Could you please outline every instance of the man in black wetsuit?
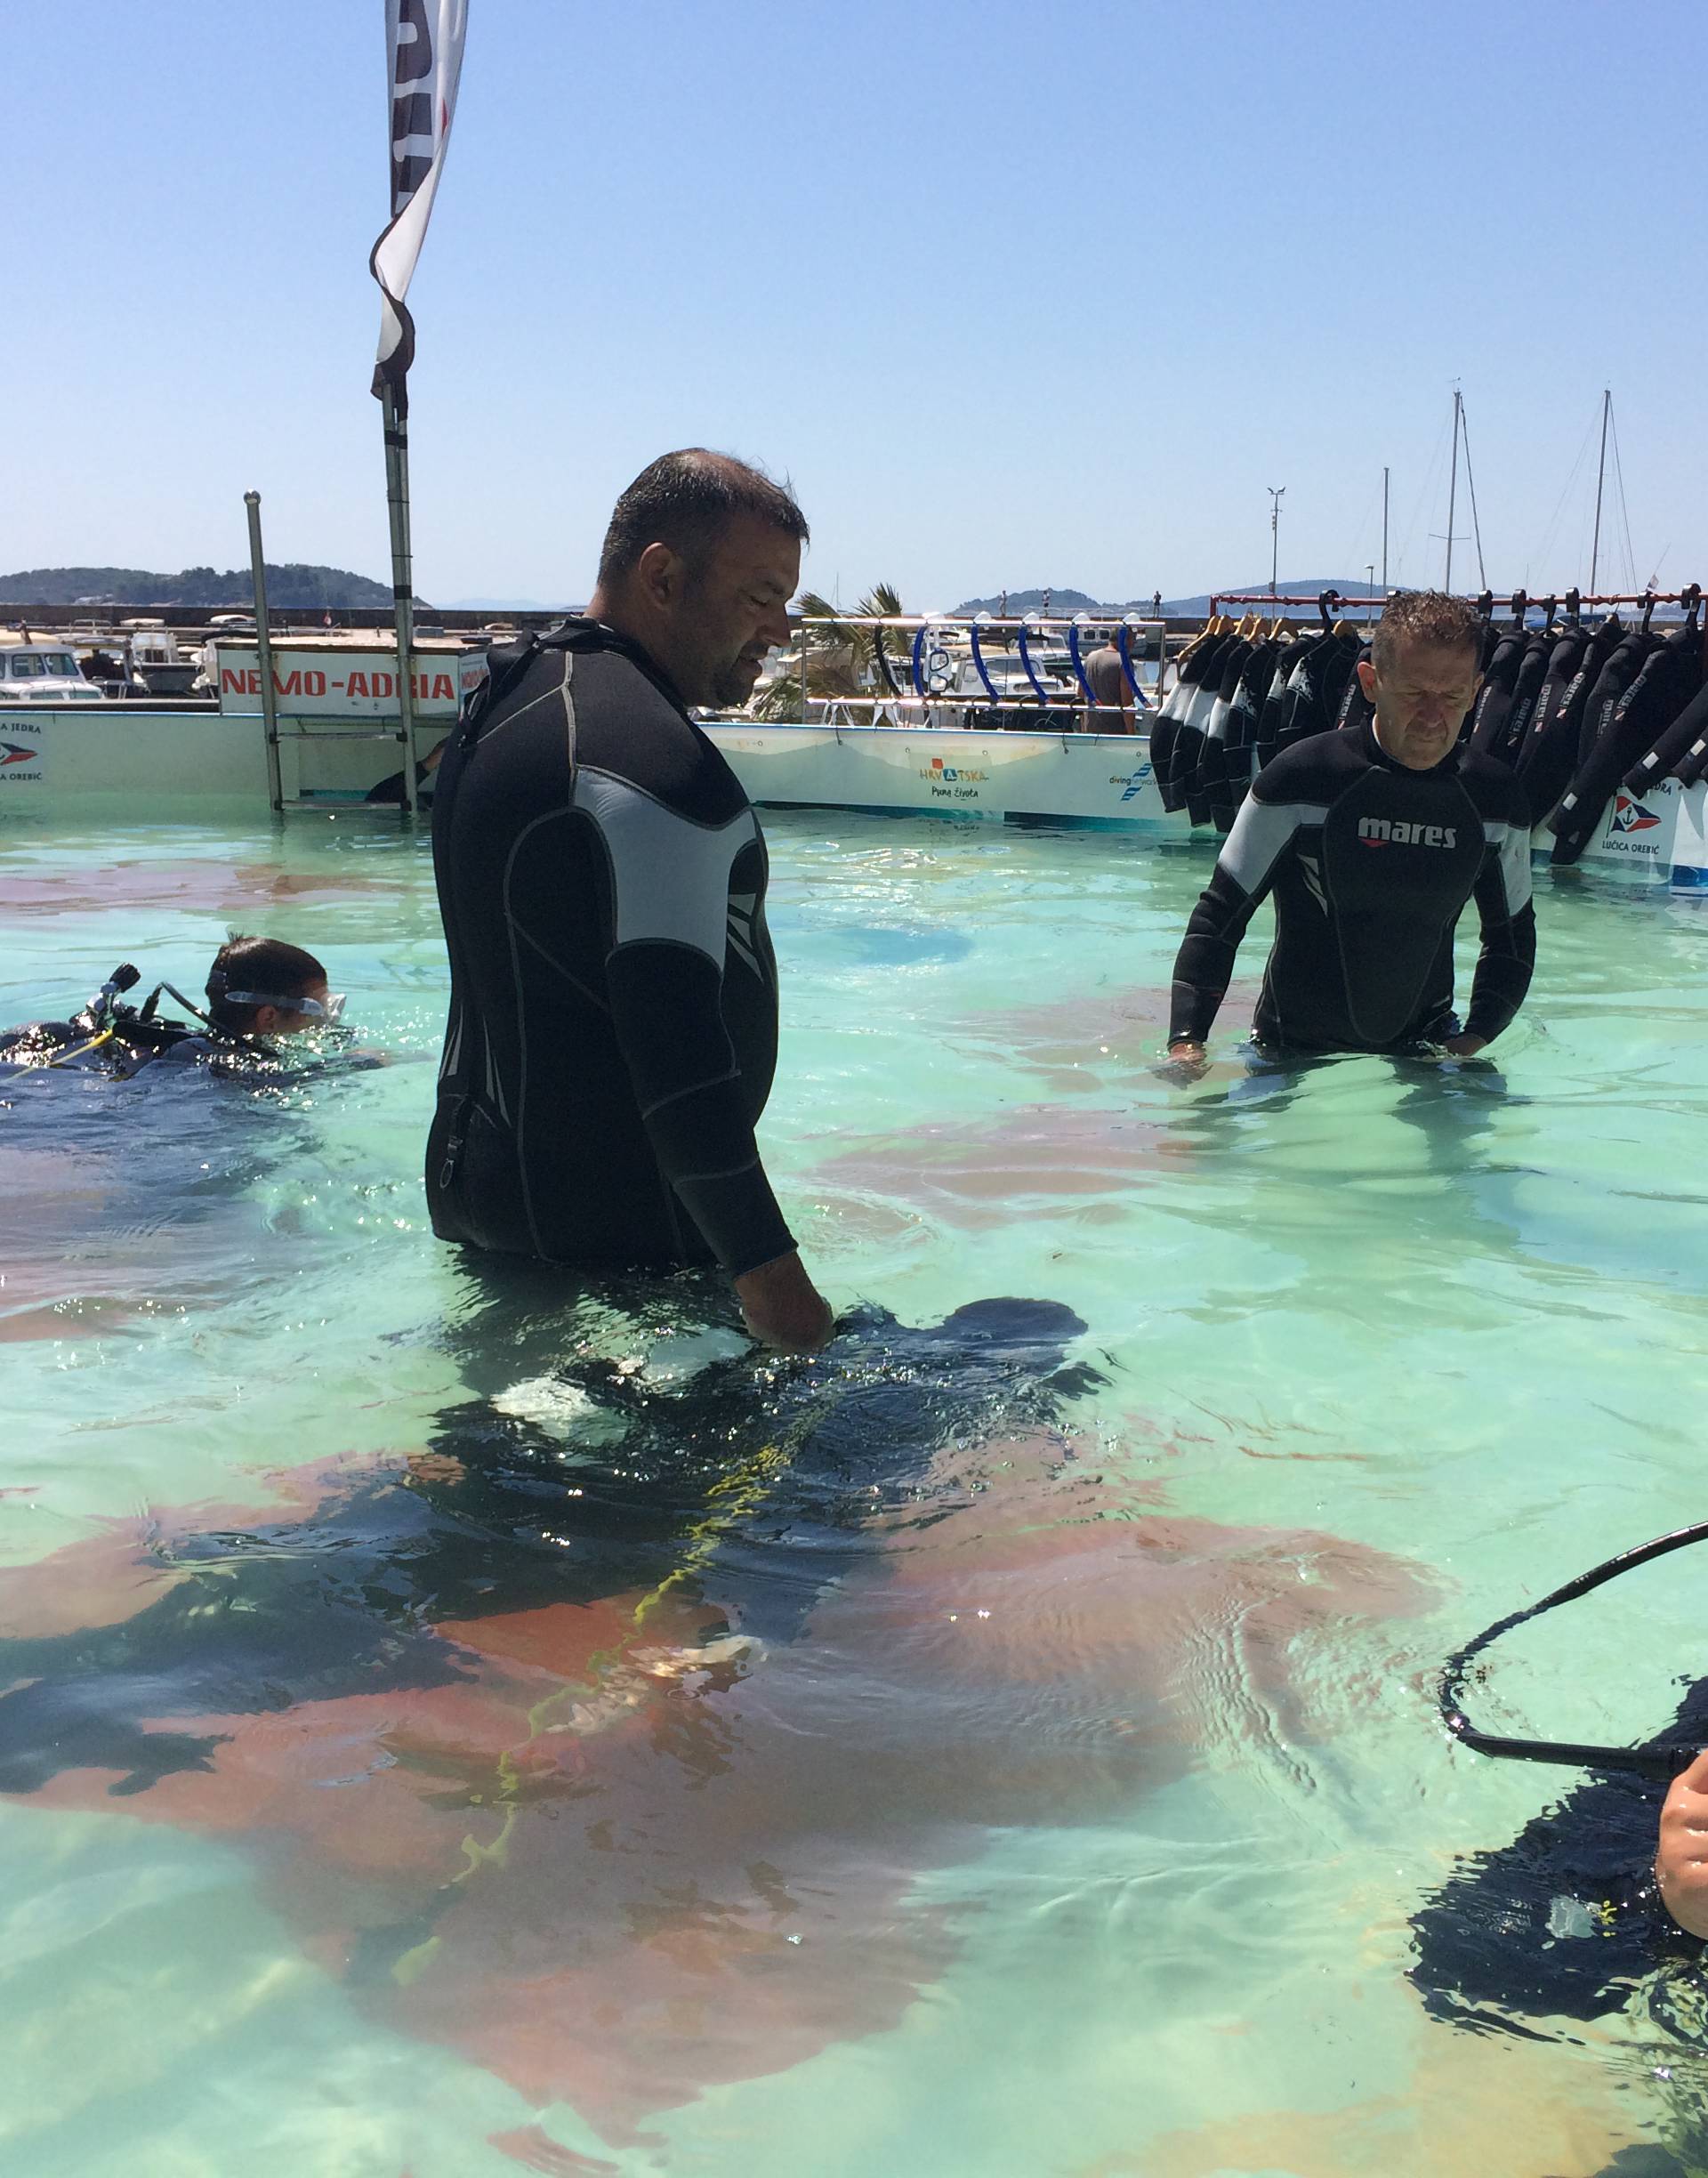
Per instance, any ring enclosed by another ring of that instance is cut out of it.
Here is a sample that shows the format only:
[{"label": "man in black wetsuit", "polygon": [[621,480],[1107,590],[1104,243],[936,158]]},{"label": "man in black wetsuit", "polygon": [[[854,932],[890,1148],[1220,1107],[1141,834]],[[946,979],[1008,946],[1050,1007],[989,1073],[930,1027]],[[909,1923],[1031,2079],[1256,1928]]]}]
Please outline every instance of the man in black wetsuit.
[{"label": "man in black wetsuit", "polygon": [[[1528,814],[1515,780],[1502,764],[1456,745],[1461,724],[1477,691],[1481,623],[1470,605],[1439,593],[1398,595],[1386,608],[1368,659],[1357,667],[1374,718],[1301,741],[1275,758],[1255,780],[1192,917],[1174,968],[1169,1053],[1177,1061],[1199,1063],[1243,935],[1260,900],[1274,890],[1277,932],[1253,1023],[1259,1044],[1299,1053],[1398,1052],[1434,1045],[1460,1058],[1477,1053],[1509,1024],[1527,994],[1535,956]],[[1459,916],[1474,897],[1483,939],[1464,1028],[1453,1011],[1453,938]]]},{"label": "man in black wetsuit", "polygon": [[764,918],[767,856],[759,822],[733,772],[686,707],[745,702],[769,649],[785,641],[806,523],[792,497],[758,472],[727,457],[692,448],[655,461],[617,501],[586,615],[491,653],[490,674],[451,738],[438,775],[433,819],[434,868],[453,973],[450,1010],[426,1175],[431,1221],[439,1238],[576,1269],[666,1269],[716,1261],[731,1278],[753,1334],[789,1349],[822,1345],[832,1320],[802,1263],[762,1168],[753,1133],[771,1085],[777,1037],[777,970]]}]

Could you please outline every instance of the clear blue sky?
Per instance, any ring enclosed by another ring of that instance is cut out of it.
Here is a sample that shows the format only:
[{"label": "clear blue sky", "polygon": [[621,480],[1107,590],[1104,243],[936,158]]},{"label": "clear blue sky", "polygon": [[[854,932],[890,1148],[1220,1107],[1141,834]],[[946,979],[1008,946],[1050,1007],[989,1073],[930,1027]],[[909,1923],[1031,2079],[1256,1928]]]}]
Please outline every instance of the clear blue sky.
[{"label": "clear blue sky", "polygon": [[[1391,576],[1439,577],[1452,384],[1463,386],[1489,578],[1540,591],[1586,574],[1600,388],[1614,388],[1638,578],[1708,579],[1701,5],[1437,0],[1421,7],[925,1],[473,0],[451,158],[411,297],[420,334],[412,411],[417,585],[426,598],[581,599],[614,494],[656,452],[697,440],[756,457],[794,480],[816,533],[807,579],[845,598],[885,577],[921,607],[1044,581],[1112,596],[1185,592],[1268,573],[1268,485],[1283,485],[1282,573],[1357,576],[1379,552],[1381,466],[1393,471]],[[366,256],[386,212],[382,0],[14,0],[7,20],[5,168],[11,273],[0,376],[7,430],[0,565],[241,563],[246,487],[263,492],[269,554],[386,571],[379,409],[367,391],[378,319]]]}]

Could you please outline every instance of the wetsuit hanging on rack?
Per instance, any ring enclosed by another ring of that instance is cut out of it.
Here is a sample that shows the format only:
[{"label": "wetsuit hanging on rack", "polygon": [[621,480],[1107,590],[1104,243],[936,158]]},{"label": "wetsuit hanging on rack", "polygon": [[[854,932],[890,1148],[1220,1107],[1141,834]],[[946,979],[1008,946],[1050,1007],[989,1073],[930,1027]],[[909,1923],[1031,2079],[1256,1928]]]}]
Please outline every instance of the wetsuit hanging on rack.
[{"label": "wetsuit hanging on rack", "polygon": [[1610,660],[1591,703],[1595,739],[1551,822],[1557,839],[1551,859],[1555,867],[1575,863],[1598,829],[1607,803],[1626,773],[1658,742],[1703,685],[1700,632],[1695,616],[1663,640],[1638,634],[1646,650],[1631,649],[1637,668],[1617,698],[1603,694],[1615,663]]},{"label": "wetsuit hanging on rack", "polygon": [[1568,633],[1557,644],[1514,768],[1537,820],[1546,818],[1565,793],[1577,767],[1577,753],[1584,711],[1601,670],[1626,632],[1615,615],[1594,629]]}]

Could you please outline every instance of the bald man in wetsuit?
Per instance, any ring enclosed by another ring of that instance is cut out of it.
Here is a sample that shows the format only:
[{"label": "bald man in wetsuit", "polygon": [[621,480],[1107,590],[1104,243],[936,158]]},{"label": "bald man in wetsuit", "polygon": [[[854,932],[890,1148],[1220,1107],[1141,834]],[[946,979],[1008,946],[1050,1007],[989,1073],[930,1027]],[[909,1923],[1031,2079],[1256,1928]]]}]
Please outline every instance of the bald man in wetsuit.
[{"label": "bald man in wetsuit", "polygon": [[[1535,960],[1528,813],[1519,785],[1503,765],[1458,744],[1461,727],[1478,690],[1482,622],[1470,604],[1441,593],[1408,593],[1390,602],[1359,674],[1374,716],[1362,724],[1303,739],[1269,762],[1248,795],[1189,924],[1173,972],[1169,1056],[1198,1065],[1250,918],[1266,894],[1275,893],[1276,936],[1253,1021],[1259,1045],[1294,1053],[1445,1052],[1460,1059],[1478,1053],[1511,1022],[1527,994]],[[1474,899],[1483,940],[1463,1026],[1454,1011],[1453,936],[1462,911]]]}]

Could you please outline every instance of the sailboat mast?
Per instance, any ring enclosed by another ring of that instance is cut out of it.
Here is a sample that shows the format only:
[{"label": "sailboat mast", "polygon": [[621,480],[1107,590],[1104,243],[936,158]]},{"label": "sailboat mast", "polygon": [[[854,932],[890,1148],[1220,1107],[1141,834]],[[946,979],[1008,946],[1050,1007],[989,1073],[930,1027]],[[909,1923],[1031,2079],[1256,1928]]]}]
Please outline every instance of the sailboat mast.
[{"label": "sailboat mast", "polygon": [[1454,520],[1456,505],[1456,480],[1461,421],[1462,396],[1456,388],[1454,394],[1454,421],[1453,461],[1450,483],[1450,496],[1444,589],[1451,593]]},{"label": "sailboat mast", "polygon": [[1610,389],[1604,389],[1599,459],[1590,584],[1590,594],[1597,594],[1597,577],[1599,567],[1599,545],[1602,511],[1607,435],[1611,405]]}]

